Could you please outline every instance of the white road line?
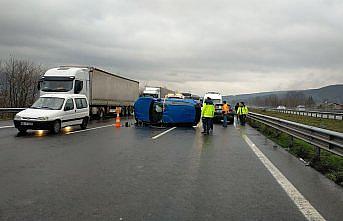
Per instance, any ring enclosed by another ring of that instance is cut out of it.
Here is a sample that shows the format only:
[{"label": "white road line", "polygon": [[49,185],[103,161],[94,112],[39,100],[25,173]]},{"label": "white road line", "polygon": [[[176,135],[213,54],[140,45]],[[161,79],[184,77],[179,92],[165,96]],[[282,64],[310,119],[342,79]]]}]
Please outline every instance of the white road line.
[{"label": "white road line", "polygon": [[167,133],[175,129],[177,127],[173,127],[169,129],[151,138],[153,139],[157,139],[158,137],[162,136]]},{"label": "white road line", "polygon": [[14,125],[11,125],[7,126],[1,126],[0,129],[9,128],[14,128]]},{"label": "white road line", "polygon": [[294,186],[273,164],[245,134],[241,135],[245,141],[250,147],[259,159],[269,171],[292,200],[306,218],[307,220],[316,221],[325,221],[325,220],[321,215],[310,203]]},{"label": "white road line", "polygon": [[90,128],[82,130],[68,132],[64,134],[68,135],[71,134],[84,132],[98,129],[103,128],[110,127],[112,126],[113,128],[113,124],[109,125],[101,126],[98,127]]}]

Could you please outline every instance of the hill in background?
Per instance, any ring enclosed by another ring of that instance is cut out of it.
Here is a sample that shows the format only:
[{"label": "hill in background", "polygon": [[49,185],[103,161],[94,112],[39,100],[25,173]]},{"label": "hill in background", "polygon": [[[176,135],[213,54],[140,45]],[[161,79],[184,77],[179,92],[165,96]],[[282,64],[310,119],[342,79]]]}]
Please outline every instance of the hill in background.
[{"label": "hill in background", "polygon": [[330,103],[338,103],[343,104],[343,84],[339,84],[337,85],[331,85],[316,89],[299,90],[281,91],[266,92],[247,94],[235,95],[223,96],[223,100],[225,100],[231,103],[235,103],[241,101],[251,103],[257,100],[266,99],[272,97],[276,98],[281,100],[288,96],[292,94],[302,94],[306,98],[312,97],[313,101],[317,104],[323,103],[326,101]]}]

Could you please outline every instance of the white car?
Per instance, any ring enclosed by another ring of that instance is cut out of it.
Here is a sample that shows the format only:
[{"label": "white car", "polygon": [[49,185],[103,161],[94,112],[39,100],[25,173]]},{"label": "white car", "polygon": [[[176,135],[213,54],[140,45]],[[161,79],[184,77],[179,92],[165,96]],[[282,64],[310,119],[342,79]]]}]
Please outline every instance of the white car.
[{"label": "white car", "polygon": [[61,128],[76,125],[80,125],[82,129],[86,129],[89,119],[89,106],[87,98],[85,95],[77,94],[48,94],[40,97],[31,107],[16,114],[14,120],[14,125],[21,133],[25,133],[28,129],[39,130],[49,130],[55,134],[60,132]]},{"label": "white car", "polygon": [[305,111],[306,110],[304,105],[298,105],[296,108],[297,111]]},{"label": "white car", "polygon": [[284,106],[279,106],[278,105],[277,110],[286,110],[286,107]]}]

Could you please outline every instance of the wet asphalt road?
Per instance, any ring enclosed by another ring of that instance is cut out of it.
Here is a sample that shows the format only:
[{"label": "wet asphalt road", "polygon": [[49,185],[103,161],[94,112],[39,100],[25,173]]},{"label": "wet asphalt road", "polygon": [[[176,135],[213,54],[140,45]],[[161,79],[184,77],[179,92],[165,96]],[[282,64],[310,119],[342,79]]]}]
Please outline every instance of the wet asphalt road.
[{"label": "wet asphalt road", "polygon": [[[111,120],[94,122],[89,126],[92,130],[69,134],[65,129],[60,135],[32,132],[24,136],[18,136],[14,128],[0,129],[0,220],[307,220],[242,138],[242,134],[246,134],[272,162],[293,184],[327,220],[340,220],[343,216],[343,190],[311,168],[304,166],[300,161],[272,143],[250,127],[240,129],[233,126],[226,128],[216,125],[212,136],[202,136],[200,128],[177,128],[154,140],[152,138],[167,129],[124,127],[119,129],[109,125],[115,123]],[[78,131],[76,127],[70,131]]]}]

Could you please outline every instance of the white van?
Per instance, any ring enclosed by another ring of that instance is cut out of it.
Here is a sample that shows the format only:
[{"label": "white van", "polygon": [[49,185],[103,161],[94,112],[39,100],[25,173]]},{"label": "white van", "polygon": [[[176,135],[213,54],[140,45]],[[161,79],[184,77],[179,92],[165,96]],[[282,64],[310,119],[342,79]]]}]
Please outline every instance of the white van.
[{"label": "white van", "polygon": [[87,98],[85,95],[77,94],[48,94],[42,96],[29,108],[16,114],[14,120],[14,125],[21,133],[25,133],[28,129],[39,130],[49,130],[54,133],[60,133],[61,128],[76,125],[80,125],[82,129],[86,129],[89,119],[89,106]]},{"label": "white van", "polygon": [[222,110],[222,103],[223,105],[222,95],[220,93],[216,92],[207,92],[204,96],[203,100],[203,104],[204,104],[207,98],[211,98],[212,101],[215,107],[214,120],[215,121],[221,121],[223,119]]}]

